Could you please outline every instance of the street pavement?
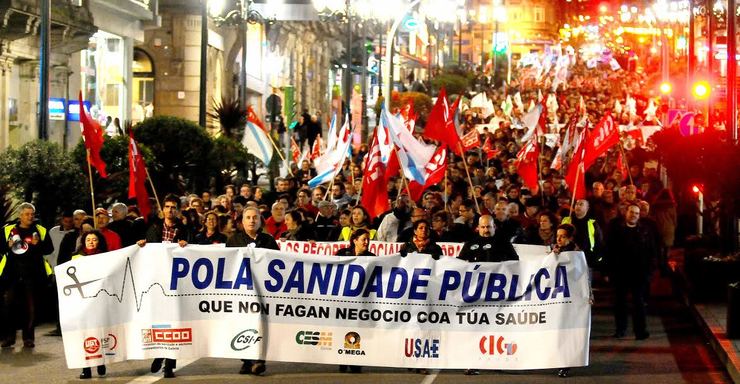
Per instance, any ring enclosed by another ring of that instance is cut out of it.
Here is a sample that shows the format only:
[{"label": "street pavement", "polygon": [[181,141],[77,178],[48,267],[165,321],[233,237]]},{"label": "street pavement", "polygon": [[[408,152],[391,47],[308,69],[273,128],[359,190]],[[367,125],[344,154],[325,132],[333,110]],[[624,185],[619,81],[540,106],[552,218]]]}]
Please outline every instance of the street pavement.
[{"label": "street pavement", "polygon": [[618,340],[611,337],[614,331],[611,310],[612,291],[607,287],[597,285],[595,289],[595,302],[592,313],[591,361],[589,367],[572,368],[570,378],[558,378],[555,370],[519,371],[481,371],[481,376],[466,376],[460,371],[433,371],[428,375],[416,374],[405,369],[365,367],[361,374],[339,373],[337,366],[314,364],[269,362],[266,374],[260,377],[237,374],[241,362],[236,360],[205,358],[192,361],[179,360],[176,379],[162,379],[161,374],[149,374],[150,361],[130,361],[108,365],[108,375],[102,379],[98,378],[93,368],[93,380],[78,380],[79,370],[66,369],[61,338],[44,335],[54,327],[45,324],[37,328],[36,348],[32,350],[24,349],[19,341],[14,348],[3,349],[0,353],[0,384],[105,382],[110,383],[240,383],[251,382],[265,384],[285,383],[298,384],[313,384],[348,383],[357,384],[386,383],[413,384],[518,383],[726,383],[732,382],[693,319],[688,309],[673,297],[667,278],[654,285],[648,308],[648,325],[651,335],[648,340],[636,341],[633,336]]}]

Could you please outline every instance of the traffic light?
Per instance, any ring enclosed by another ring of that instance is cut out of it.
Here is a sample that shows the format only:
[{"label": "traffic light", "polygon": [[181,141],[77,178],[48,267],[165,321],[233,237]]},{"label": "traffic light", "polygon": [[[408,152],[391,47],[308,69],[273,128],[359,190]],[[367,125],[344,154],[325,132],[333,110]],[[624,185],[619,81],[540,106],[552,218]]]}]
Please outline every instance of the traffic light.
[{"label": "traffic light", "polygon": [[672,84],[669,82],[666,81],[661,83],[659,88],[661,93],[665,95],[669,95],[672,91]]},{"label": "traffic light", "polygon": [[692,86],[691,90],[692,94],[696,100],[706,100],[709,96],[711,91],[709,83],[706,81],[696,81]]}]

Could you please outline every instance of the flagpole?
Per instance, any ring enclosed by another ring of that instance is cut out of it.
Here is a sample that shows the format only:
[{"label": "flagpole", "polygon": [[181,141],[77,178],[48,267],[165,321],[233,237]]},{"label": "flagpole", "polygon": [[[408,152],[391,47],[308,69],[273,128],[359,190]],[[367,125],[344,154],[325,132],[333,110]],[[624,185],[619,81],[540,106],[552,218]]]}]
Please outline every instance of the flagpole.
[{"label": "flagpole", "polygon": [[[273,147],[276,151],[280,157],[283,162],[287,162],[281,151],[277,146],[270,134],[269,133],[265,136],[267,136],[271,143]],[[289,163],[287,167],[288,172],[292,178],[294,176],[290,168]]]},{"label": "flagpole", "polygon": [[622,157],[625,167],[626,167],[630,182],[631,185],[634,185],[633,177],[632,179],[630,168],[622,145],[621,138],[619,142],[619,147]]},{"label": "flagpole", "polygon": [[[537,183],[538,189],[540,186],[541,176],[542,162],[542,158],[541,154],[544,153],[544,148],[546,140],[547,139],[543,137],[540,144],[541,146],[540,150],[540,154],[538,154],[538,159],[537,163],[538,167],[537,174]],[[544,196],[544,187],[540,190],[542,206],[544,207],[545,203]]]},{"label": "flagpole", "polygon": [[[402,190],[405,185],[409,198],[411,198],[411,193],[409,185],[407,182],[405,175],[402,168],[400,169],[400,174],[402,178]],[[393,151],[401,168],[403,163],[402,163],[395,146],[394,145]],[[397,193],[397,201],[400,197],[400,193],[401,192]]]},{"label": "flagpole", "polygon": [[354,207],[356,207],[360,204],[364,185],[364,173],[363,175],[361,184],[357,195],[357,199],[355,203]]},{"label": "flagpole", "polygon": [[159,212],[163,212],[162,209],[159,198],[153,183],[152,179],[149,174],[148,169],[145,165],[144,167],[145,171],[148,179],[156,201],[159,211]]},{"label": "flagpole", "polygon": [[467,177],[471,190],[471,194],[475,203],[476,209],[478,214],[480,215],[481,211],[476,197],[475,196],[474,188],[465,157],[465,152],[463,149],[461,142],[458,141],[458,145],[460,149],[462,156],[462,158],[466,173]]},{"label": "flagpole", "polygon": [[[575,204],[575,200],[577,193],[579,175],[580,175],[583,162],[581,161],[580,163],[576,165],[578,167],[577,170],[576,176],[574,181],[572,201],[571,202],[570,208],[569,217],[572,217],[574,209]],[[582,160],[583,156],[581,156]]]},{"label": "flagpole", "polygon": [[[95,216],[95,211],[96,207],[94,194],[94,190],[92,176],[90,156],[90,149],[86,149],[87,160],[88,166],[88,170],[90,189],[91,198],[92,206],[92,215]],[[94,228],[97,228],[97,220],[93,220],[94,226]]]},{"label": "flagpole", "polygon": [[446,169],[445,172],[445,180],[443,188],[445,211],[448,212],[448,202],[449,198],[447,186],[448,186],[448,173]]}]

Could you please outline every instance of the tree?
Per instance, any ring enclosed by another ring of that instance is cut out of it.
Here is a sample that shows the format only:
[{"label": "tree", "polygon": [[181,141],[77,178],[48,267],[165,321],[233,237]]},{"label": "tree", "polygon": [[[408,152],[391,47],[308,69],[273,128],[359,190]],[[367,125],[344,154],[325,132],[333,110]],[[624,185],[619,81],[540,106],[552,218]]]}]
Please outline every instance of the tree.
[{"label": "tree", "polygon": [[212,101],[213,112],[208,113],[211,117],[219,121],[221,129],[221,134],[229,138],[236,140],[240,140],[243,134],[247,119],[247,111],[246,106],[241,103],[240,99],[222,96],[221,101]]},{"label": "tree", "polygon": [[[679,198],[688,194],[692,184],[699,184],[703,186],[703,192],[707,202],[720,200],[720,213],[723,222],[731,222],[740,215],[740,176],[735,168],[740,162],[740,147],[727,140],[725,133],[714,131],[707,131],[701,134],[689,136],[682,136],[677,129],[665,129],[654,134],[651,138],[656,145],[656,151],[661,161],[666,168]],[[723,239],[722,244],[735,244],[732,231],[725,230],[721,232]]]},{"label": "tree", "polygon": [[424,126],[429,113],[432,107],[432,100],[427,94],[418,92],[402,92],[400,93],[394,92],[391,101],[391,110],[395,110],[397,108],[404,108],[411,102],[417,117],[417,124]]},{"label": "tree", "polygon": [[213,140],[213,144],[210,156],[210,169],[213,170],[212,175],[215,180],[215,186],[216,190],[222,190],[227,184],[234,184],[234,180],[247,178],[248,171],[252,170],[252,178],[249,180],[251,184],[256,185],[261,174],[258,174],[256,170],[258,161],[254,155],[248,153],[246,149],[241,143],[223,136],[221,136]]},{"label": "tree", "polygon": [[446,69],[440,74],[436,76],[432,79],[432,87],[435,94],[439,92],[440,89],[444,87],[448,95],[463,94],[472,87],[475,74],[470,72],[465,71],[456,67],[451,67],[450,69]]},{"label": "tree", "polygon": [[63,152],[61,147],[57,144],[46,141],[32,141],[17,149],[11,148],[0,154],[0,162],[4,167],[4,172],[0,173],[0,183],[9,186],[16,198],[35,204],[37,211],[37,215],[43,224],[48,225],[53,223],[57,214],[63,210],[83,207],[88,200],[89,190],[86,177],[70,155]]},{"label": "tree", "polygon": [[150,175],[160,195],[171,193],[181,194],[187,191],[200,191],[206,189],[209,183],[212,172],[209,156],[212,152],[213,142],[204,129],[193,122],[185,119],[167,116],[158,116],[144,120],[132,128],[137,141],[150,149],[154,157],[152,162],[148,163]]}]

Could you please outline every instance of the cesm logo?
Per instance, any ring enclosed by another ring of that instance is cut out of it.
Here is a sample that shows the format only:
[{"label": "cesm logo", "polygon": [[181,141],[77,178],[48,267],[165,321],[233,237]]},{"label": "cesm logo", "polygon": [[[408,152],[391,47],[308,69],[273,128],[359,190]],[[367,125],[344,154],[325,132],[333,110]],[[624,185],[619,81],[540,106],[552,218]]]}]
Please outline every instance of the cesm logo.
[{"label": "cesm logo", "polygon": [[231,346],[232,350],[237,351],[242,351],[258,343],[262,340],[262,336],[258,336],[259,332],[254,329],[248,329],[238,333],[231,341]]},{"label": "cesm logo", "polygon": [[346,334],[344,340],[344,349],[339,349],[337,354],[358,355],[366,355],[365,351],[361,349],[361,338],[359,333],[353,331]]},{"label": "cesm logo", "polygon": [[83,348],[86,353],[85,359],[88,360],[102,358],[102,354],[99,353],[101,347],[101,343],[97,338],[93,337],[89,337],[84,340],[83,344]]},{"label": "cesm logo", "polygon": [[517,344],[512,342],[510,343],[505,343],[504,337],[498,336],[490,335],[488,336],[484,336],[480,339],[479,344],[479,349],[482,355],[506,355],[510,356],[515,354],[517,351]]},{"label": "cesm logo", "polygon": [[428,339],[406,338],[404,352],[406,357],[423,358],[439,358],[439,353],[440,343],[439,339]]},{"label": "cesm logo", "polygon": [[142,343],[147,346],[152,345],[163,345],[174,346],[191,345],[193,340],[193,335],[192,328],[172,328],[168,325],[153,325],[152,328],[142,329]]},{"label": "cesm logo", "polygon": [[297,344],[302,345],[318,346],[324,349],[333,345],[332,332],[312,331],[299,331],[296,335],[295,340]]}]

